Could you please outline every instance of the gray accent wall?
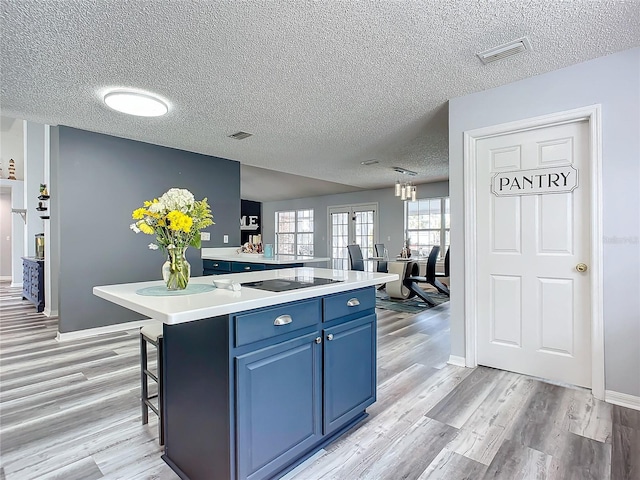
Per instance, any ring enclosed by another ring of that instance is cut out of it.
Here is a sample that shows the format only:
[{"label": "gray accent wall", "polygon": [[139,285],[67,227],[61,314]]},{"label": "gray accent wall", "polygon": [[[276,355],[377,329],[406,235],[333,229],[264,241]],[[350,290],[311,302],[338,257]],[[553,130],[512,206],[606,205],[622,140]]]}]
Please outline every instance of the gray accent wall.
[{"label": "gray accent wall", "polygon": [[[50,196],[56,211],[51,213],[59,228],[57,248],[59,252],[58,294],[59,302],[59,331],[63,333],[143,319],[137,314],[92,295],[92,286],[156,280],[161,280],[161,267],[165,260],[161,250],[153,251],[147,247],[156,237],[130,231],[132,211],[142,205],[143,201],[157,198],[171,187],[188,188],[198,200],[207,197],[212,209],[215,225],[206,229],[211,235],[211,241],[202,243],[204,247],[223,246],[223,235],[229,235],[229,245],[238,245],[240,240],[240,166],[238,162],[61,126],[55,128],[58,141],[57,151],[52,157]],[[194,276],[203,275],[199,249],[189,248],[186,253]]]},{"label": "gray accent wall", "polygon": [[605,351],[605,389],[640,397],[640,129],[640,48],[635,48],[489,90],[449,100],[449,162],[452,218],[451,263],[452,292],[451,299],[451,327],[452,355],[465,356],[464,314],[464,260],[463,187],[463,132],[474,129],[582,107],[597,104],[602,105],[602,167],[604,250],[603,268]]},{"label": "gray accent wall", "polygon": [[[336,206],[378,203],[378,236],[377,241],[384,243],[390,254],[399,253],[403,247],[404,235],[404,202],[394,196],[394,188],[389,188],[313,197],[292,200],[269,202],[264,202],[262,208],[262,230],[264,243],[275,243],[275,212],[287,210],[314,209],[314,251],[316,257],[330,257],[328,250],[328,208]],[[417,185],[418,198],[428,198],[445,197],[449,195],[448,181]]]}]

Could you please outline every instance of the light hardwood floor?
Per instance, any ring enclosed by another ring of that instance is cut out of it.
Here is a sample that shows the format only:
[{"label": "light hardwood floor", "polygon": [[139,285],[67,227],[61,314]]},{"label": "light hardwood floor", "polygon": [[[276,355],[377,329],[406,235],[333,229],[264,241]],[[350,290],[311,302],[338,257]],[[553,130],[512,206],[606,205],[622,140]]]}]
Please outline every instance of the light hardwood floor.
[{"label": "light hardwood floor", "polygon": [[[293,480],[420,479],[557,479],[640,480],[640,412],[595,401],[587,390],[562,387],[517,374],[482,367],[472,370],[445,364],[449,356],[448,304],[415,315],[380,310],[378,321],[379,340],[378,401],[368,409],[370,416],[351,432],[285,477]],[[3,283],[0,290],[0,480],[55,479],[175,479],[179,478],[161,461],[154,414],[146,427],[140,424],[139,387],[139,344],[136,330],[64,343],[56,343],[57,320],[44,317],[20,297],[20,291]]]}]

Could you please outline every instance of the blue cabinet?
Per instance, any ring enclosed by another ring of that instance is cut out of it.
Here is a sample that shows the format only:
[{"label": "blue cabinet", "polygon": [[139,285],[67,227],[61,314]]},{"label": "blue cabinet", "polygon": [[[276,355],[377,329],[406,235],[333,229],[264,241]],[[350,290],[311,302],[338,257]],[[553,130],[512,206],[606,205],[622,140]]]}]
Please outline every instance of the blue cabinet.
[{"label": "blue cabinet", "polygon": [[329,434],[346,424],[375,402],[376,396],[376,352],[375,315],[368,315],[363,318],[335,326],[324,330],[325,336],[323,362],[324,393],[323,402],[323,434]]},{"label": "blue cabinet", "polygon": [[278,264],[264,263],[233,261],[203,259],[203,275],[219,275],[229,273],[233,273],[268,270],[288,268],[299,267],[303,266],[303,263],[287,264]]},{"label": "blue cabinet", "polygon": [[22,298],[28,300],[36,306],[37,312],[43,312],[45,304],[44,291],[44,260],[33,257],[22,257],[23,263],[23,281]]},{"label": "blue cabinet", "polygon": [[210,260],[205,259],[203,262],[203,275],[216,275],[223,274],[231,272],[231,262],[226,261]]},{"label": "blue cabinet", "polygon": [[165,453],[162,458],[183,478],[193,480],[219,478],[238,480],[264,480],[278,477],[334,440],[366,416],[365,410],[376,398],[376,341],[375,286],[342,293],[272,306],[220,317],[164,326],[163,385],[165,414]]},{"label": "blue cabinet", "polygon": [[250,480],[268,478],[318,442],[322,438],[321,419],[321,344],[315,340],[320,338],[317,332],[240,356],[236,358],[237,378],[237,424],[238,478]]}]

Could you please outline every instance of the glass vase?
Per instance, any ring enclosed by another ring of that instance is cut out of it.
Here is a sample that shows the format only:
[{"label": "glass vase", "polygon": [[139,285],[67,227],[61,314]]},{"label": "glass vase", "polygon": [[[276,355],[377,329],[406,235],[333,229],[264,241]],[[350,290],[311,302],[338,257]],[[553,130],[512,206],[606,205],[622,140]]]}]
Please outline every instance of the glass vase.
[{"label": "glass vase", "polygon": [[168,257],[162,268],[162,275],[168,290],[182,290],[187,288],[190,276],[190,265],[186,258],[186,253],[187,247],[182,248],[167,248]]}]

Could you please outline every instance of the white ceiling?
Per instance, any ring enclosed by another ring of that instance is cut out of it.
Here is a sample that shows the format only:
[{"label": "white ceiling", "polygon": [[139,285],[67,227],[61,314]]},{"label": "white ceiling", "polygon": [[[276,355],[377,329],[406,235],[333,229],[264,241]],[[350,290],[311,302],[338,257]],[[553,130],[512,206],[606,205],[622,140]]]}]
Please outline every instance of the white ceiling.
[{"label": "white ceiling", "polygon": [[[329,193],[391,185],[399,178],[389,167],[400,166],[417,172],[416,184],[448,178],[447,100],[640,45],[640,1],[599,0],[527,0],[319,1],[81,0],[67,1],[3,0],[1,4],[2,46],[0,50],[1,114],[51,124],[60,124],[241,161],[243,174],[250,178],[253,199],[294,198],[325,191]],[[157,118],[136,118],[110,111],[100,100],[105,91],[114,87],[133,87],[154,92],[170,101],[170,114]],[[484,66],[474,54],[525,35],[530,38],[533,51]],[[269,177],[269,183],[255,180],[266,173],[261,168],[311,178],[305,179]],[[255,135],[239,142],[226,136],[242,129]],[[376,158],[380,163],[366,167],[359,162]]]}]

